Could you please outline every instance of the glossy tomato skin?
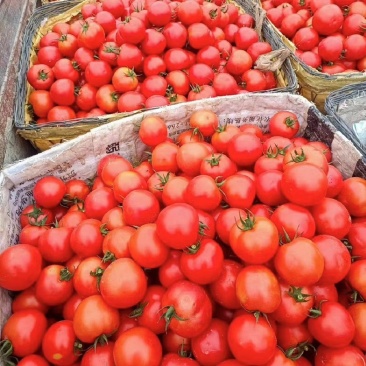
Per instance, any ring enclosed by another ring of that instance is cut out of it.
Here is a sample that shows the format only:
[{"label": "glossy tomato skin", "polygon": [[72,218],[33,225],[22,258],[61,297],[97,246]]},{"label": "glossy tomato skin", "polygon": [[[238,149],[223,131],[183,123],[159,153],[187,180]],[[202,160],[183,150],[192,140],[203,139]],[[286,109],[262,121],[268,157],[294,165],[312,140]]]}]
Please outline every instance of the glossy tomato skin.
[{"label": "glossy tomato skin", "polygon": [[46,361],[46,359],[38,355],[37,355],[33,354],[35,355],[30,355],[23,358],[19,361],[18,365],[23,366],[47,366],[51,365]]},{"label": "glossy tomato skin", "polygon": [[79,305],[75,312],[73,323],[74,330],[77,337],[80,341],[91,344],[100,336],[103,334],[111,334],[118,330],[120,319],[118,310],[109,306],[100,295],[93,295],[83,300]]},{"label": "glossy tomato skin", "polygon": [[218,236],[223,243],[229,245],[230,231],[233,226],[238,222],[240,222],[240,217],[245,217],[245,211],[241,209],[233,208],[228,208],[228,209],[221,211],[218,215],[216,219],[216,231]]},{"label": "glossy tomato skin", "polygon": [[218,279],[221,273],[224,259],[224,255],[223,251],[218,243],[212,239],[202,239],[198,245],[198,248],[190,248],[187,252],[183,252],[180,261],[181,270],[184,276],[189,280],[200,285],[206,285],[215,281]]},{"label": "glossy tomato skin", "polygon": [[314,340],[307,328],[306,323],[302,323],[298,325],[291,326],[277,323],[276,333],[277,337],[278,344],[281,348],[286,350],[299,344],[299,343],[308,342],[310,343]]},{"label": "glossy tomato skin", "polygon": [[249,134],[243,132],[234,136],[230,141],[228,147],[228,155],[238,166],[245,167],[249,167],[262,155],[263,149],[262,144],[260,140],[257,136]]},{"label": "glossy tomato skin", "polygon": [[179,354],[175,353],[167,353],[169,354],[165,354],[162,360],[161,366],[199,366],[198,362],[192,359],[192,358],[180,356]]},{"label": "glossy tomato skin", "polygon": [[213,318],[209,326],[203,333],[196,337],[192,339],[192,351],[195,358],[200,364],[210,366],[214,366],[218,363],[226,359],[230,356],[230,352],[227,338],[228,328],[228,324],[220,319]]},{"label": "glossy tomato skin", "polygon": [[363,353],[357,347],[353,346],[348,346],[336,349],[327,347],[323,345],[320,345],[317,350],[317,353],[315,357],[315,366],[329,365],[330,366],[346,365],[363,366],[365,365],[365,359]]},{"label": "glossy tomato skin", "polygon": [[22,310],[11,315],[5,324],[2,330],[2,339],[11,341],[13,349],[13,355],[17,357],[23,357],[37,352],[41,345],[43,337],[47,328],[47,320],[44,314],[35,309],[31,309],[27,310]]},{"label": "glossy tomato skin", "polygon": [[34,199],[39,206],[46,208],[53,208],[59,205],[66,192],[66,186],[64,182],[58,178],[53,176],[48,176],[38,180],[33,190]]},{"label": "glossy tomato skin", "polygon": [[345,307],[344,307],[339,303],[331,301],[325,301],[320,306],[320,316],[308,319],[308,328],[313,337],[323,344],[324,346],[334,348],[339,348],[348,346],[353,340],[355,333],[355,324],[350,314]]},{"label": "glossy tomato skin", "polygon": [[317,245],[318,249],[322,252],[324,259],[324,271],[321,278],[318,282],[319,285],[326,285],[335,284],[339,282],[345,278],[351,266],[351,257],[350,253],[344,244],[340,240],[335,237],[331,235],[321,235],[313,237],[312,241]]},{"label": "glossy tomato skin", "polygon": [[[172,284],[167,290],[162,299],[162,306],[166,311],[164,317],[170,329],[180,336],[190,338],[197,336],[203,332],[210,323],[212,316],[212,304],[206,292],[202,287],[187,280],[183,280]],[[185,296],[180,295],[184,292]]]},{"label": "glossy tomato skin", "polygon": [[274,320],[281,324],[289,326],[297,326],[303,323],[307,319],[309,311],[314,304],[314,300],[312,288],[307,286],[305,287],[297,287],[289,285],[282,281],[279,285],[280,285],[281,302],[278,308],[272,314]]},{"label": "glossy tomato skin", "polygon": [[180,263],[180,259],[183,252],[176,250],[171,250],[169,254],[168,258],[163,265],[159,267],[158,274],[159,280],[162,285],[166,288],[170,287],[174,283],[185,279],[185,277],[181,270]]},{"label": "glossy tomato skin", "polygon": [[248,214],[247,218],[241,217],[239,221],[230,230],[229,242],[231,247],[236,255],[245,262],[249,264],[264,264],[274,257],[279,247],[279,237],[277,228],[269,219],[262,217],[254,218]]},{"label": "glossy tomato skin", "polygon": [[141,301],[145,294],[147,287],[147,281],[145,273],[139,265],[130,258],[120,258],[110,264],[104,272],[100,284],[100,292],[105,302],[110,306],[116,308],[125,309],[135,305]]},{"label": "glossy tomato skin", "polygon": [[224,259],[223,265],[221,273],[218,279],[210,284],[210,293],[214,300],[219,304],[224,307],[228,309],[239,309],[241,305],[238,298],[236,294],[236,280],[238,275],[243,267],[240,263],[233,261],[234,260]]},{"label": "glossy tomato skin", "polygon": [[358,222],[352,224],[349,231],[347,236],[349,241],[352,246],[352,255],[355,256],[359,257],[361,259],[366,259],[366,223],[362,222]]},{"label": "glossy tomato skin", "polygon": [[[168,246],[174,249],[183,249],[192,245],[195,243],[198,237],[199,227],[199,219],[197,211],[191,206],[185,203],[176,203],[178,204],[173,204],[163,209],[159,215],[156,222],[157,228],[157,233],[160,239]],[[181,220],[175,220],[178,216]]]},{"label": "glossy tomato skin", "polygon": [[93,218],[99,220],[101,220],[106,213],[111,209],[116,206],[117,206],[117,202],[114,196],[112,189],[106,187],[104,188],[100,188],[91,192],[86,198],[84,203],[85,213],[88,218]]},{"label": "glossy tomato skin", "polygon": [[365,180],[357,177],[353,177],[344,181],[342,189],[336,199],[343,203],[351,215],[357,217],[361,217],[366,216],[366,185]]},{"label": "glossy tomato skin", "polygon": [[5,289],[13,291],[19,291],[27,289],[33,284],[34,284],[40,275],[42,267],[42,257],[38,249],[32,245],[24,244],[18,244],[5,249],[0,255],[0,286]]},{"label": "glossy tomato skin", "polygon": [[320,203],[312,207],[311,210],[312,215],[314,218],[316,226],[316,230],[318,234],[331,235],[339,239],[344,238],[348,233],[351,226],[351,217],[348,211],[344,205],[340,202],[335,199],[329,198],[324,198]]},{"label": "glossy tomato skin", "polygon": [[72,278],[71,280],[69,276],[64,277],[62,271],[64,268],[63,266],[54,264],[44,267],[35,285],[36,296],[40,301],[46,305],[51,306],[61,305],[62,303],[66,301],[70,298],[74,291]]},{"label": "glossy tomato skin", "polygon": [[78,356],[74,352],[74,345],[76,341],[76,337],[73,329],[73,325],[72,321],[68,320],[63,320],[53,324],[50,328],[48,328],[43,338],[42,343],[42,351],[45,358],[50,362],[55,365],[61,365],[59,366],[70,365],[78,360]]},{"label": "glossy tomato skin", "polygon": [[324,260],[323,256],[315,243],[308,239],[302,237],[298,237],[290,242],[281,246],[276,253],[274,260],[274,264],[278,275],[288,283],[290,283],[296,286],[308,286],[316,284],[321,277],[324,269]]},{"label": "glossy tomato skin", "polygon": [[162,358],[162,346],[157,336],[153,332],[146,328],[142,327],[137,327],[130,329],[120,335],[116,341],[113,353],[116,366],[133,366],[137,365],[144,366],[159,366]]},{"label": "glossy tomato skin", "polygon": [[31,287],[21,292],[13,299],[12,304],[12,312],[14,313],[19,311],[22,310],[32,309],[37,310],[45,314],[46,314],[49,309],[49,307],[40,302],[37,298],[35,294],[35,290],[34,286]]},{"label": "glossy tomato skin", "polygon": [[94,348],[89,349],[83,356],[81,362],[80,366],[98,366],[102,365],[107,366],[114,366],[114,360],[113,356],[114,342],[108,341],[108,343],[103,345],[98,345]]},{"label": "glossy tomato skin", "polygon": [[225,179],[221,188],[223,194],[223,198],[225,202],[229,204],[229,206],[233,208],[244,209],[248,209],[253,203],[255,198],[256,192],[255,185],[253,181],[248,177],[244,176],[240,174],[234,174]]},{"label": "glossy tomato skin", "polygon": [[229,347],[235,358],[239,361],[245,364],[261,365],[264,364],[274,357],[276,349],[276,335],[270,324],[262,317],[256,319],[253,314],[242,314],[234,319],[229,325],[228,336]]}]

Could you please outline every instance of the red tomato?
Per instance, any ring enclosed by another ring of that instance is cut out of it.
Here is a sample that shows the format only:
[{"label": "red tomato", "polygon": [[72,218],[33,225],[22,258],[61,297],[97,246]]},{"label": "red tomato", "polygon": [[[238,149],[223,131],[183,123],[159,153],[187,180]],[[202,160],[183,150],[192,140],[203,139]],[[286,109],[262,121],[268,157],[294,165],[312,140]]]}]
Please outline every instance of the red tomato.
[{"label": "red tomato", "polygon": [[[200,286],[188,281],[184,280],[175,283],[170,286],[165,293],[162,299],[162,307],[166,310],[163,316],[169,328],[177,334],[183,337],[191,338],[200,335],[210,324],[212,316],[212,304],[205,290]],[[181,296],[183,292],[185,296]]]},{"label": "red tomato", "polygon": [[314,340],[307,328],[306,323],[302,323],[298,325],[287,325],[280,323],[277,326],[277,330],[276,334],[277,336],[278,344],[281,348],[286,350],[293,347],[297,346],[297,345],[305,342],[310,343]]},{"label": "red tomato", "polygon": [[140,366],[159,366],[162,358],[162,347],[158,337],[150,330],[144,327],[135,327],[128,330],[121,334],[116,341],[113,353],[115,364],[117,366],[134,366],[138,364]]},{"label": "red tomato", "polygon": [[236,81],[234,77],[230,74],[226,72],[220,72],[215,75],[212,85],[217,95],[217,96],[221,96],[232,95],[237,94],[238,86]]},{"label": "red tomato", "polygon": [[332,198],[324,198],[320,203],[312,207],[311,210],[312,215],[314,218],[316,226],[316,230],[318,234],[324,234],[331,235],[339,239],[344,238],[348,233],[351,226],[351,218],[345,206],[340,202]]},{"label": "red tomato", "polygon": [[231,160],[232,160],[239,166],[244,167],[248,167],[255,163],[256,160],[262,155],[263,149],[262,144],[260,140],[257,136],[243,132],[242,132],[234,136],[233,136],[228,145],[228,154]]},{"label": "red tomato", "polygon": [[135,171],[124,171],[119,174],[115,179],[113,185],[113,191],[115,198],[118,202],[123,203],[124,199],[127,195],[129,193],[134,190],[139,189],[147,189],[147,185],[146,181],[140,174]]},{"label": "red tomato", "polygon": [[33,194],[37,205],[46,208],[53,208],[59,205],[62,199],[66,192],[66,187],[64,182],[58,178],[53,176],[47,176],[37,181],[37,182],[33,190]]},{"label": "red tomato", "polygon": [[[183,249],[192,245],[195,243],[198,237],[199,227],[199,219],[197,211],[191,206],[185,203],[176,203],[164,208],[159,215],[156,222],[157,228],[157,233],[160,239],[168,246],[174,249]],[[175,219],[179,216],[179,220]]]},{"label": "red tomato", "polygon": [[263,265],[249,265],[241,270],[238,275],[236,281],[236,294],[243,308],[248,311],[259,311],[267,314],[272,313],[279,307],[281,300],[280,286],[276,277],[272,271]]},{"label": "red tomato", "polygon": [[269,129],[271,134],[275,136],[280,136],[285,137],[290,139],[294,137],[298,133],[300,126],[297,116],[293,113],[288,111],[282,111],[278,112],[272,116],[269,122]]},{"label": "red tomato", "polygon": [[166,141],[167,137],[167,128],[164,120],[159,117],[147,117],[142,120],[139,131],[139,136],[143,143],[149,146],[155,146]]},{"label": "red tomato", "polygon": [[234,319],[229,325],[228,336],[229,347],[234,356],[237,360],[246,364],[255,364],[259,365],[267,362],[274,357],[277,343],[275,333],[268,321],[262,317],[256,317],[252,314],[242,314]]},{"label": "red tomato", "polygon": [[361,259],[355,262],[353,262],[347,276],[347,280],[352,289],[358,292],[362,297],[366,296],[366,284],[363,276],[366,271],[366,260]]},{"label": "red tomato", "polygon": [[186,279],[181,270],[180,263],[180,259],[182,252],[175,250],[171,250],[168,258],[163,265],[159,267],[158,273],[159,281],[166,289],[174,283]]},{"label": "red tomato", "polygon": [[82,27],[82,31],[79,33],[78,40],[80,46],[83,47],[93,50],[95,50],[99,48],[104,42],[105,38],[105,32],[102,26],[99,24],[95,22],[91,22],[89,23],[85,23]]},{"label": "red tomato", "polygon": [[286,203],[276,208],[271,217],[271,221],[275,224],[278,230],[280,236],[284,238],[286,234],[290,239],[294,239],[296,235],[304,237],[310,239],[315,235],[315,222],[309,210],[303,207],[290,203]]},{"label": "red tomato", "polygon": [[257,196],[261,202],[267,205],[272,206],[276,206],[281,205],[287,202],[287,200],[282,191],[281,186],[281,182],[283,178],[283,173],[278,170],[268,170],[261,173],[256,177],[255,184]]},{"label": "red tomato", "polygon": [[144,40],[145,36],[145,26],[142,20],[139,19],[135,17],[127,17],[123,23],[118,27],[118,32],[122,38],[128,40],[128,43],[137,44],[138,44]]},{"label": "red tomato", "polygon": [[162,195],[162,200],[166,207],[167,206],[168,206],[175,203],[185,203],[184,195],[190,179],[183,177],[178,176],[171,179],[164,185]]},{"label": "red tomato", "polygon": [[47,320],[44,314],[35,309],[29,309],[25,310],[22,310],[15,313],[9,317],[2,330],[2,338],[6,342],[2,345],[6,350],[6,347],[11,346],[12,350],[11,354],[16,357],[22,357],[30,355],[37,352],[40,347],[47,328]]},{"label": "red tomato", "polygon": [[278,308],[272,314],[273,319],[277,321],[280,325],[294,326],[298,326],[304,323],[308,316],[309,311],[312,307],[314,303],[314,299],[312,289],[309,287],[299,287],[291,286],[283,282],[280,282],[280,286],[281,302]]},{"label": "red tomato", "polygon": [[208,147],[208,146],[201,142],[190,142],[192,143],[182,145],[179,150],[177,154],[177,162],[179,169],[188,175],[193,177],[200,174],[200,170],[203,159],[208,155],[213,152]]},{"label": "red tomato", "polygon": [[182,3],[179,7],[178,6],[177,13],[178,19],[186,26],[190,25],[194,23],[198,23],[202,20],[203,16],[203,11],[199,3],[195,1],[191,0],[183,2]]},{"label": "red tomato", "polygon": [[23,366],[49,366],[49,363],[42,357],[38,355],[30,355],[23,358],[19,361],[18,365]]},{"label": "red tomato", "polygon": [[163,360],[162,358],[161,366],[199,366],[198,362],[194,360],[191,358],[185,356],[181,356],[180,354],[173,353],[169,353],[164,355]]},{"label": "red tomato", "polygon": [[45,333],[42,342],[42,352],[45,358],[50,362],[55,365],[70,365],[77,361],[78,355],[75,351],[74,347],[77,340],[73,329],[73,325],[72,321],[68,320],[63,320],[53,324]]},{"label": "red tomato", "polygon": [[131,192],[126,196],[124,200],[123,211],[123,216],[125,221],[127,225],[134,226],[140,226],[144,224],[151,223],[155,222],[158,217],[160,209],[159,202],[152,192],[147,191],[138,189]]},{"label": "red tomato", "polygon": [[[139,67],[142,63],[143,59],[142,51],[135,45],[127,43],[124,43],[120,48],[120,52],[117,59],[117,63],[119,67],[126,67],[131,69],[135,69]],[[118,44],[118,39],[117,42]]]},{"label": "red tomato", "polygon": [[73,294],[63,305],[62,314],[64,319],[67,320],[73,320],[75,312],[80,303],[81,303],[82,299],[78,294]]},{"label": "red tomato", "polygon": [[47,47],[43,47],[38,51],[37,56],[37,60],[39,64],[46,65],[53,68],[57,61],[61,59],[62,55],[58,47],[54,46],[45,46]]},{"label": "red tomato", "polygon": [[47,117],[48,113],[54,106],[54,104],[51,97],[50,92],[49,92],[45,90],[36,90],[32,92],[31,93],[28,101],[32,108],[34,113],[39,117]]},{"label": "red tomato", "polygon": [[113,74],[111,66],[107,62],[100,60],[96,60],[90,62],[86,67],[85,72],[85,76],[86,82],[95,87],[98,88],[111,83],[112,78]]},{"label": "red tomato", "polygon": [[183,253],[180,259],[180,265],[182,273],[188,280],[201,285],[205,285],[215,281],[219,278],[223,266],[224,256],[222,249],[218,243],[211,239],[202,239],[199,244],[191,246],[187,251]]},{"label": "red tomato", "polygon": [[324,259],[322,254],[314,242],[303,237],[297,237],[289,243],[280,246],[274,258],[274,264],[278,275],[288,283],[290,283],[295,286],[308,286],[313,285],[318,282],[322,275],[324,268]]},{"label": "red tomato", "polygon": [[104,301],[101,295],[93,295],[85,299],[80,303],[75,312],[73,323],[74,330],[77,337],[81,342],[90,343],[90,344],[94,343],[96,339],[102,335],[111,334],[117,330],[120,322],[118,310],[109,306]]},{"label": "red tomato", "polygon": [[129,241],[136,229],[129,226],[122,226],[124,227],[114,229],[109,232],[104,238],[103,242],[103,246],[104,260],[117,258],[126,258],[130,257],[128,246]]},{"label": "red tomato", "polygon": [[366,182],[363,178],[353,177],[345,180],[342,188],[339,194],[336,198],[342,203],[343,203],[351,215],[357,217],[361,217],[366,216]]},{"label": "red tomato", "polygon": [[219,237],[223,243],[228,245],[229,241],[230,231],[233,225],[240,222],[240,218],[245,216],[245,211],[237,208],[229,208],[224,210],[220,213],[216,219],[216,231]]},{"label": "red tomato", "polygon": [[210,366],[216,366],[218,362],[220,362],[226,359],[230,356],[230,352],[227,338],[228,328],[228,324],[221,320],[213,318],[208,328],[202,333],[198,336],[192,339],[192,351],[195,358],[200,364]]},{"label": "red tomato", "polygon": [[237,47],[238,48],[242,50],[246,50],[253,44],[259,41],[259,37],[255,30],[251,28],[247,27],[241,27],[235,35],[235,43]]},{"label": "red tomato", "polygon": [[14,313],[19,311],[24,310],[32,309],[37,310],[43,313],[47,313],[49,307],[40,302],[37,298],[35,294],[35,289],[33,286],[29,288],[25,290],[24,290],[16,296],[12,302],[12,312]]},{"label": "red tomato", "polygon": [[108,340],[108,344],[98,345],[97,344],[95,348],[91,348],[85,352],[82,358],[80,366],[101,366],[99,365],[108,366],[115,366],[113,355],[114,343],[109,341]]},{"label": "red tomato", "polygon": [[277,228],[270,220],[264,217],[253,218],[249,213],[246,218],[240,216],[240,221],[233,225],[230,231],[230,235],[229,239],[230,245],[234,252],[240,259],[249,264],[264,264],[273,258],[279,248],[279,237]]},{"label": "red tomato", "polygon": [[315,366],[329,365],[330,366],[345,365],[364,366],[365,364],[365,359],[363,354],[359,348],[352,346],[348,346],[340,348],[329,348],[323,345],[319,345],[315,358]]},{"label": "red tomato", "polygon": [[214,112],[207,110],[200,110],[195,112],[191,114],[189,121],[190,125],[193,129],[197,129],[204,137],[212,136],[218,127],[219,125],[219,121],[218,117]]},{"label": "red tomato", "polygon": [[121,207],[115,207],[105,213],[101,221],[107,230],[112,230],[126,226],[123,218],[123,211]]},{"label": "red tomato", "polygon": [[[141,49],[145,55],[159,55],[163,53],[167,45],[167,39],[166,39],[164,31],[162,33],[154,29],[147,29],[143,40],[141,44]],[[168,23],[171,24],[177,24],[175,23]],[[169,27],[169,25],[166,26]]]},{"label": "red tomato", "polygon": [[339,303],[331,301],[327,301],[320,304],[320,309],[313,310],[309,313],[314,317],[310,317],[308,321],[308,328],[313,337],[326,347],[339,348],[348,346],[353,340],[355,333],[355,325],[349,312]]},{"label": "red tomato", "polygon": [[25,244],[16,244],[18,245],[11,246],[4,250],[0,255],[0,286],[4,289],[12,291],[19,291],[24,290],[33,285],[40,276],[43,263],[41,254],[37,248],[31,245]]}]

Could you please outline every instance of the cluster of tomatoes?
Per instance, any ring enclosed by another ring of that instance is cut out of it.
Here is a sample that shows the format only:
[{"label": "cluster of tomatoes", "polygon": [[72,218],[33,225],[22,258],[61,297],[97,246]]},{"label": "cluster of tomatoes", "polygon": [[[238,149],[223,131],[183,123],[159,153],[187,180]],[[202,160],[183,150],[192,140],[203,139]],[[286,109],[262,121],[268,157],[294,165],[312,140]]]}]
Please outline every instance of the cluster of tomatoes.
[{"label": "cluster of tomatoes", "polygon": [[174,1],[134,0],[126,5],[120,0],[104,0],[103,2],[84,5],[81,10],[82,18],[69,23],[58,23],[40,41],[36,61],[27,74],[27,80],[34,89],[28,101],[37,123],[71,120],[77,118],[93,117],[118,112],[130,112],[136,110],[167,105],[180,102],[252,91],[261,91],[276,88],[275,73],[254,70],[253,67],[259,56],[273,50],[268,42],[261,42],[255,30],[253,18],[247,14],[240,14],[238,7],[232,3],[224,4],[200,0]]},{"label": "cluster of tomatoes", "polygon": [[278,366],[341,365],[364,366],[366,345],[366,305],[363,301],[366,295],[366,180],[358,178],[343,179],[341,173],[331,163],[333,154],[324,143],[297,137],[299,122],[295,114],[288,111],[279,111],[269,120],[269,133],[264,133],[254,124],[220,126],[216,113],[200,109],[190,116],[190,129],[180,134],[175,142],[169,139],[166,125],[160,117],[147,117],[141,122],[139,137],[151,150],[150,159],[135,167],[120,155],[108,155],[99,162],[96,179],[90,184],[76,178],[65,183],[55,176],[46,176],[36,183],[33,192],[35,203],[25,208],[20,216],[21,230],[18,243],[0,254],[0,286],[15,293],[12,305],[12,314],[3,327],[0,348],[2,358],[20,358],[19,366],[101,366],[241,366],[255,365]]},{"label": "cluster of tomatoes", "polygon": [[327,74],[332,74],[356,72],[363,72],[366,68],[366,40],[364,36],[366,21],[366,3],[362,1],[348,0],[266,0],[261,3],[266,11],[269,19],[282,33],[294,43],[297,49],[296,54],[304,63]]}]

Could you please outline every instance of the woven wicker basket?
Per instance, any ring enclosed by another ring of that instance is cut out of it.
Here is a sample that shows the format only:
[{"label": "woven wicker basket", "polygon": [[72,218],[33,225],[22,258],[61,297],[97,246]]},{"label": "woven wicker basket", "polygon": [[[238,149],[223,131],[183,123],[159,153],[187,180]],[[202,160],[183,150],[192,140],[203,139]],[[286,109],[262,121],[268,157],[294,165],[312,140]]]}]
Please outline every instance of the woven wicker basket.
[{"label": "woven wicker basket", "polygon": [[[107,115],[96,118],[79,119],[60,123],[34,124],[27,108],[27,101],[32,89],[26,80],[26,73],[32,63],[36,58],[35,48],[38,44],[42,36],[51,30],[52,26],[58,22],[63,21],[67,22],[79,15],[83,5],[96,0],[86,0],[82,2],[77,1],[63,0],[64,1],[51,3],[38,8],[30,19],[25,31],[25,35],[23,40],[22,51],[17,84],[17,98],[15,102],[14,120],[17,131],[23,138],[30,141],[37,150],[42,151],[50,148],[55,145],[74,138],[87,132],[101,124],[107,123],[129,114],[123,114],[119,113],[111,115]],[[276,71],[276,75],[278,87],[270,92],[295,92],[297,88],[297,82],[296,77],[289,60],[285,60],[281,68]],[[268,25],[264,24],[262,30],[263,37],[272,45],[273,49],[277,49],[282,45],[273,33]],[[243,7],[246,11],[245,3]]]},{"label": "woven wicker basket", "polygon": [[[310,101],[314,102],[321,112],[325,111],[324,107],[327,96],[332,92],[348,85],[366,81],[366,72],[357,72],[346,74],[331,75],[319,72],[319,71],[307,65],[294,54],[296,46],[286,37],[266,18],[264,23],[268,25],[271,30],[271,33],[280,40],[280,42],[292,52],[290,59],[292,65],[298,80],[299,86],[299,93]],[[257,0],[253,0],[253,13],[258,6]]]}]

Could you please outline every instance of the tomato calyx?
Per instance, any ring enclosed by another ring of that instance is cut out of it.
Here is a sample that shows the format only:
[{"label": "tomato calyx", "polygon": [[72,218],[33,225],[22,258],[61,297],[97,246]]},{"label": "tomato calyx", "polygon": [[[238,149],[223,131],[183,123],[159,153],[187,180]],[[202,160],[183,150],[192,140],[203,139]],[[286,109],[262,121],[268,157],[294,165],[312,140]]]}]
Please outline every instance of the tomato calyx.
[{"label": "tomato calyx", "polygon": [[312,297],[312,295],[302,293],[302,288],[300,287],[291,286],[289,290],[288,292],[287,290],[287,294],[293,298],[297,303],[308,302],[310,297]]},{"label": "tomato calyx", "polygon": [[84,345],[78,340],[77,339],[74,343],[73,351],[75,356],[79,357],[80,356],[81,356],[84,351]]},{"label": "tomato calyx", "polygon": [[46,81],[48,78],[48,74],[49,73],[45,72],[43,69],[39,71],[38,74],[38,80]]},{"label": "tomato calyx", "polygon": [[165,331],[167,331],[171,321],[174,318],[180,321],[185,321],[189,319],[181,318],[176,312],[174,306],[167,306],[162,309],[167,309],[167,311],[163,314],[161,318],[165,318],[164,319],[166,323],[165,327]]},{"label": "tomato calyx", "polygon": [[208,226],[202,222],[200,220],[199,222],[199,234],[201,237],[206,236],[205,231],[206,230],[208,229]]},{"label": "tomato calyx", "polygon": [[239,217],[240,223],[239,225],[236,221],[236,226],[242,231],[248,231],[253,229],[255,224],[255,216],[248,211],[247,214],[247,218],[245,219],[244,220],[240,214]]},{"label": "tomato calyx", "polygon": [[131,318],[137,318],[141,316],[142,316],[143,313],[145,308],[148,303],[149,302],[143,302],[145,303],[140,303],[129,315],[128,317]]},{"label": "tomato calyx", "polygon": [[89,27],[89,25],[90,24],[86,23],[82,25],[82,33],[84,33],[84,34],[88,31]]},{"label": "tomato calyx", "polygon": [[12,357],[13,351],[13,346],[10,340],[6,339],[2,341],[0,341],[0,360],[3,361],[5,366],[15,366],[18,362],[17,358],[13,356]]},{"label": "tomato calyx", "polygon": [[296,123],[296,122],[293,118],[289,117],[286,117],[284,122],[286,126],[286,127],[290,128],[294,128],[294,127]]},{"label": "tomato calyx", "polygon": [[299,235],[298,231],[299,227],[297,227],[296,231],[293,238],[291,238],[287,232],[284,227],[282,227],[284,234],[285,235],[280,235],[280,245],[283,245],[289,243],[294,240],[298,237],[299,237]]},{"label": "tomato calyx", "polygon": [[225,124],[221,126],[221,124],[216,130],[216,132],[219,133],[225,132],[227,128],[228,124],[226,122]]},{"label": "tomato calyx", "polygon": [[301,149],[301,153],[300,153],[296,150],[295,150],[293,155],[291,152],[291,160],[287,163],[292,163],[290,162],[296,163],[300,163],[306,161],[306,156],[302,148]]},{"label": "tomato calyx", "polygon": [[222,156],[222,154],[219,155],[215,157],[213,153],[212,156],[210,159],[206,159],[206,163],[207,162],[209,163],[211,167],[218,166],[219,166],[220,161]]},{"label": "tomato calyx", "polygon": [[186,249],[185,252],[188,254],[194,255],[195,254],[199,251],[200,247],[200,242],[197,242]]},{"label": "tomato calyx", "polygon": [[103,237],[104,235],[104,237],[109,233],[109,229],[108,231],[106,224],[102,224],[100,228],[100,231]]},{"label": "tomato calyx", "polygon": [[228,5],[226,4],[221,7],[221,12],[223,13],[227,13],[229,9]]},{"label": "tomato calyx", "polygon": [[170,172],[166,173],[168,174],[164,174],[156,173],[158,178],[160,182],[160,183],[155,185],[154,188],[159,191],[163,191],[163,187],[167,184],[170,178]]},{"label": "tomato calyx", "polygon": [[265,155],[268,158],[273,158],[273,159],[277,158],[280,154],[278,147],[276,148],[278,149],[274,150],[271,145],[266,152]]},{"label": "tomato calyx", "polygon": [[218,9],[213,9],[209,11],[209,15],[211,19],[216,19],[218,16]]},{"label": "tomato calyx", "polygon": [[102,50],[106,53],[112,53],[118,55],[120,54],[120,52],[119,48],[114,47],[110,46],[105,46],[104,50]]},{"label": "tomato calyx", "polygon": [[316,348],[311,344],[306,341],[301,343],[300,343],[297,345],[286,350],[285,353],[286,357],[294,361],[295,361],[301,358],[305,352],[309,351],[310,349],[316,352]]},{"label": "tomato calyx", "polygon": [[107,251],[104,255],[102,259],[102,262],[105,263],[112,262],[116,260],[117,259],[115,255],[113,255],[115,254],[109,251]]},{"label": "tomato calyx", "polygon": [[97,287],[98,291],[100,289],[100,285],[101,279],[103,275],[104,271],[105,270],[99,267],[98,267],[94,270],[96,271],[90,271],[90,274],[91,276],[96,278],[97,280]]},{"label": "tomato calyx", "polygon": [[72,274],[66,266],[65,268],[63,268],[60,272],[60,281],[66,281],[66,282],[70,281],[73,277],[74,276],[73,273]]},{"label": "tomato calyx", "polygon": [[[42,209],[36,206],[35,202],[33,205],[33,211],[30,212],[24,215],[28,217],[28,223],[33,226],[45,226],[48,217],[46,214],[45,216],[42,220],[38,220],[39,217],[43,215],[44,215],[44,213]],[[33,221],[31,220],[29,219],[33,219]]]},{"label": "tomato calyx", "polygon": [[319,304],[318,308],[313,308],[309,310],[309,314],[308,316],[315,319],[321,316],[322,314],[321,307],[324,302],[329,301],[327,300],[322,300]]}]

